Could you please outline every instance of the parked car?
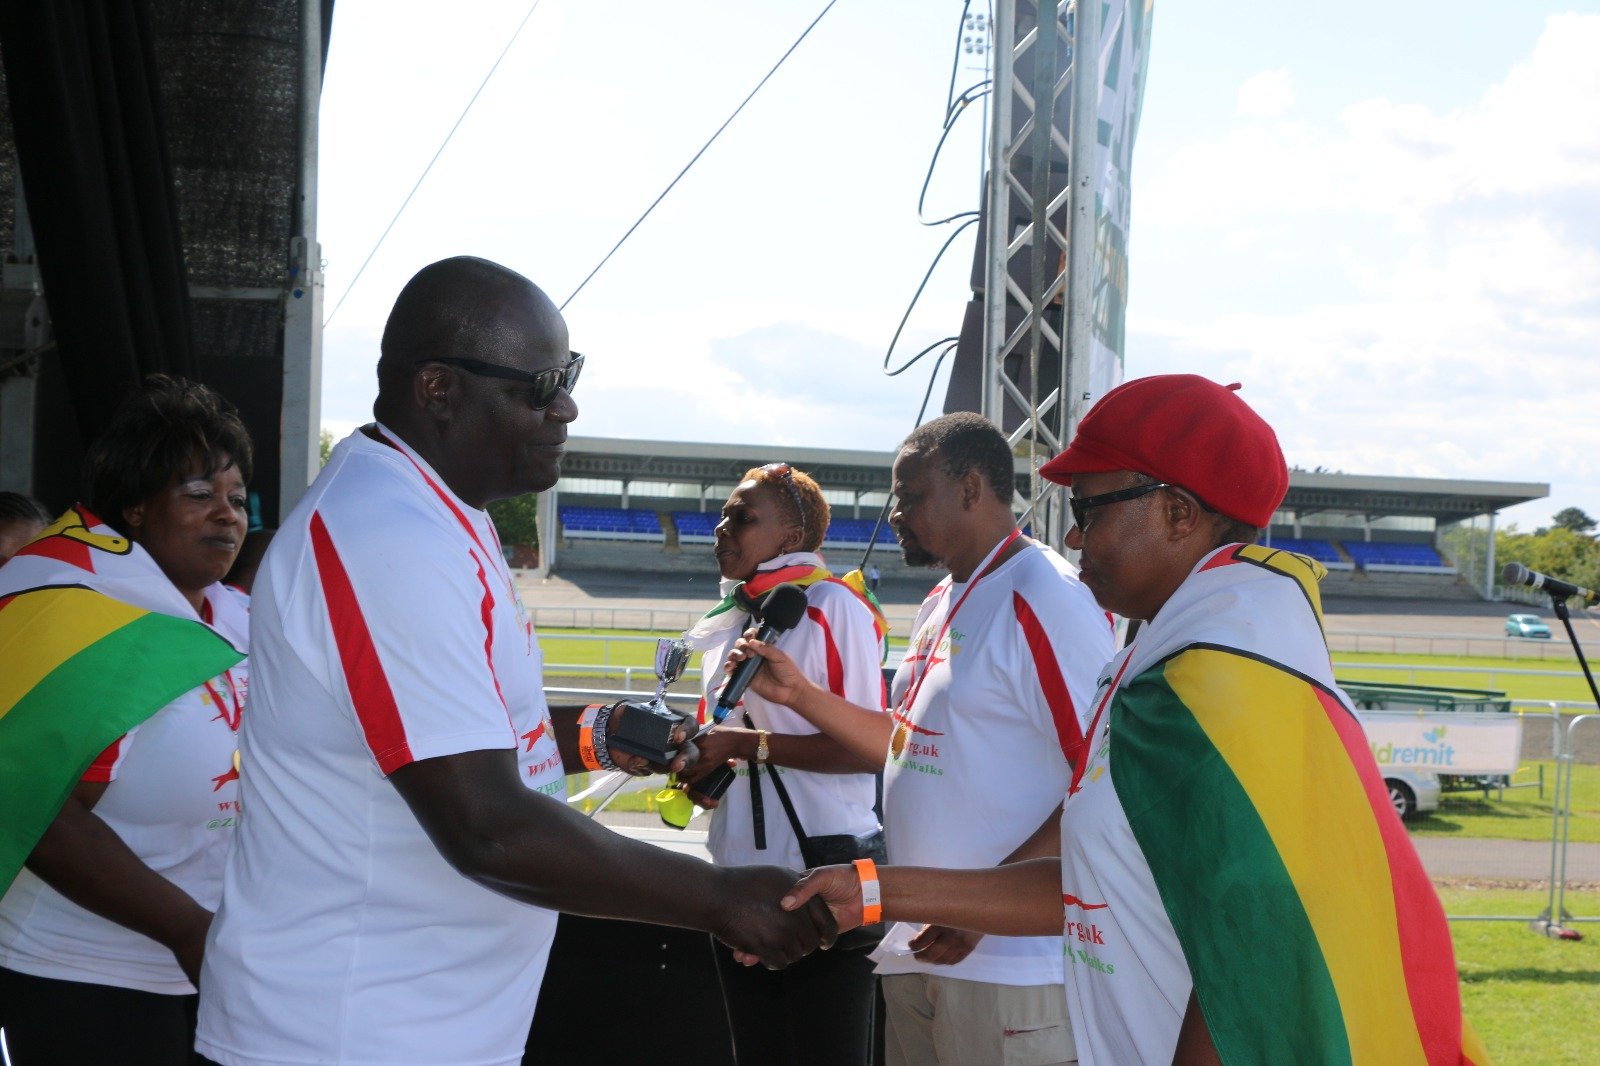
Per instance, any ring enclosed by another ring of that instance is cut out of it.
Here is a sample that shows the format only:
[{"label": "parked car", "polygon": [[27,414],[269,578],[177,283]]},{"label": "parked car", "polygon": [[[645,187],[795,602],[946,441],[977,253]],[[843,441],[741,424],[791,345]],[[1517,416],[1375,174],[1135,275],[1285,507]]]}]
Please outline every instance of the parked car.
[{"label": "parked car", "polygon": [[1398,767],[1380,767],[1391,803],[1402,820],[1408,820],[1419,814],[1425,814],[1438,809],[1441,790],[1439,776],[1429,771]]},{"label": "parked car", "polygon": [[[1379,769],[1391,803],[1402,820],[1409,820],[1418,815],[1432,812],[1438,808],[1442,789],[1439,775],[1429,770],[1410,767],[1380,765]],[[1365,731],[1365,723],[1359,710],[1356,716]]]},{"label": "parked car", "polygon": [[1504,623],[1506,636],[1526,638],[1551,639],[1551,629],[1538,615],[1518,613],[1509,615]]}]

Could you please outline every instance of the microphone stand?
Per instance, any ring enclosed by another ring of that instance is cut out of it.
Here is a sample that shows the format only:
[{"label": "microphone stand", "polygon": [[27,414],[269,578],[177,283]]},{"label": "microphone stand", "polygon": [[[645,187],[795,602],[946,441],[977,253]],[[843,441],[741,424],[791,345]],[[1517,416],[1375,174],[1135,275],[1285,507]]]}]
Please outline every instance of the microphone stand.
[{"label": "microphone stand", "polygon": [[1551,593],[1550,597],[1553,611],[1563,624],[1593,696],[1598,710],[1600,710],[1600,688],[1596,682],[1571,622],[1566,597]]},{"label": "microphone stand", "polygon": [[[1553,852],[1550,902],[1540,918],[1531,923],[1533,928],[1551,938],[1567,940],[1579,940],[1583,937],[1579,931],[1560,923],[1570,920],[1564,908],[1564,860],[1562,864],[1562,899],[1557,899],[1557,879],[1555,875],[1555,847],[1553,830],[1552,848]],[[1552,611],[1562,622],[1581,667],[1598,710],[1600,710],[1600,691],[1570,619],[1567,597],[1550,592]],[[1553,818],[1561,819],[1563,805],[1570,807],[1571,755],[1563,752],[1558,755],[1556,793],[1553,803]],[[1562,823],[1563,827],[1562,853],[1566,844],[1566,829],[1570,829],[1570,810]],[[1563,793],[1563,767],[1566,771],[1566,785]]]}]

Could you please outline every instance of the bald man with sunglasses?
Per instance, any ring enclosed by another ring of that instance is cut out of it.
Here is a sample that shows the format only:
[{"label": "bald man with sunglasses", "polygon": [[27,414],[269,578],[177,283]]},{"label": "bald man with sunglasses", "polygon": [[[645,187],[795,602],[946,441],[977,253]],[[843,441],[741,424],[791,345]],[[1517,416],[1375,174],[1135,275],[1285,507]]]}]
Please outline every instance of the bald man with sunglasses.
[{"label": "bald man with sunglasses", "polygon": [[[546,706],[537,641],[484,506],[490,501],[550,488],[558,478],[583,357],[570,351],[565,323],[546,295],[521,275],[484,260],[458,257],[425,267],[401,292],[384,332],[374,421],[340,443],[269,549],[257,578],[252,628],[260,647],[240,755],[243,818],[205,956],[198,1052],[225,1066],[313,1062],[511,1065],[520,1062],[559,911],[697,928],[783,964],[833,940],[833,922],[823,907],[795,916],[776,907],[791,875],[778,867],[717,867],[619,836],[569,810],[564,801],[567,768],[661,769],[606,744],[625,710]],[[676,770],[694,758],[681,727]]]}]

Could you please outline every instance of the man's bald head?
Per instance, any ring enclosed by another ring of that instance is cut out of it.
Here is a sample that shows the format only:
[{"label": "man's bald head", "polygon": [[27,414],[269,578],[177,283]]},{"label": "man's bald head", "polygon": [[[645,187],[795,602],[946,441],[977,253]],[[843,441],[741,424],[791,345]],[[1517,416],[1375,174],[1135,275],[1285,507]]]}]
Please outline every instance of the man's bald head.
[{"label": "man's bald head", "polygon": [[511,269],[480,258],[463,256],[439,261],[421,269],[400,292],[385,326],[378,369],[380,403],[386,396],[397,398],[407,392],[418,360],[443,357],[469,358],[515,366],[514,357],[539,335],[564,333],[561,317],[550,299],[534,283]]}]

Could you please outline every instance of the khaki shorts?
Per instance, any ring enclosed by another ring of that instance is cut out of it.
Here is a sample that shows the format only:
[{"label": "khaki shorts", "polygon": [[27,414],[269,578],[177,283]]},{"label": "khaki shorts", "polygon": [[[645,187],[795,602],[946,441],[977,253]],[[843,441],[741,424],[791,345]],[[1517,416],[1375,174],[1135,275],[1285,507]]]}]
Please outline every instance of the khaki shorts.
[{"label": "khaki shorts", "polygon": [[885,1043],[887,1066],[1053,1066],[1077,1062],[1063,985],[1018,986],[991,984],[925,974],[896,974],[880,978],[887,1009]]}]

